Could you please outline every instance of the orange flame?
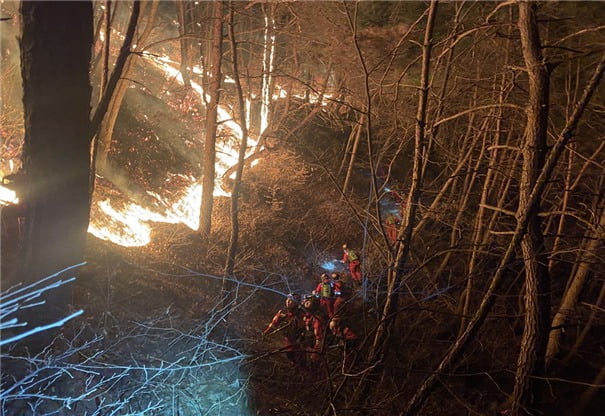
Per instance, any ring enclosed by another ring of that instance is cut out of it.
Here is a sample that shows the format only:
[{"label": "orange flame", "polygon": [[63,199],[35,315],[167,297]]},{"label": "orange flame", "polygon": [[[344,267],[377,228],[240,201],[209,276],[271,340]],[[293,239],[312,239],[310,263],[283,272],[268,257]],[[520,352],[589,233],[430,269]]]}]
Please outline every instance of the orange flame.
[{"label": "orange flame", "polygon": [[186,187],[181,196],[177,201],[169,205],[165,201],[160,195],[153,193],[148,193],[162,205],[168,207],[160,214],[159,209],[153,210],[134,203],[128,203],[123,209],[117,209],[112,205],[110,200],[106,199],[98,203],[100,211],[90,223],[88,232],[101,239],[108,240],[122,246],[129,247],[144,246],[150,242],[152,229],[149,223],[153,222],[168,223],[172,224],[183,223],[193,230],[197,230],[199,226],[199,213],[201,201],[201,185],[196,182],[194,178],[188,177],[190,185]]},{"label": "orange flame", "polygon": [[[108,199],[98,202],[99,211],[91,222],[88,231],[99,238],[111,241],[119,245],[130,247],[147,245],[151,239],[151,229],[150,222],[177,223],[183,223],[193,230],[197,230],[199,226],[199,215],[201,200],[202,187],[194,177],[186,177],[189,184],[181,193],[182,197],[175,202],[169,204],[163,196],[156,193],[148,192],[157,202],[157,206],[166,208],[144,207],[131,202],[120,209],[115,208]],[[218,178],[223,177],[228,170],[238,162],[238,145],[242,137],[242,130],[225,107],[219,106],[218,112],[220,124],[229,130],[236,139],[233,146],[229,142],[217,143],[216,158],[216,172]],[[168,57],[143,54],[149,59],[170,78],[174,78],[183,83],[180,71]],[[230,196],[230,192],[221,188],[221,181],[216,181],[213,196]],[[248,155],[255,150],[258,141],[249,138]],[[192,82],[192,87],[201,97],[204,93],[203,88],[199,84]],[[193,68],[194,72],[199,72],[200,68]]]}]

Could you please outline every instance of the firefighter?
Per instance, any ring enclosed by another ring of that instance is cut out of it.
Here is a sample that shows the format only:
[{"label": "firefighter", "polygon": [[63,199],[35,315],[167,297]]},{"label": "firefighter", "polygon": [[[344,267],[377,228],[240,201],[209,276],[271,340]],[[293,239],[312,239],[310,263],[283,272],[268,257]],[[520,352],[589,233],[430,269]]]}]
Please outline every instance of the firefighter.
[{"label": "firefighter", "polygon": [[311,346],[309,348],[311,365],[315,375],[319,375],[320,354],[323,352],[327,326],[328,322],[328,318],[320,306],[317,296],[312,295],[305,298],[304,304],[303,304],[305,312],[304,320],[306,325],[307,330],[312,336]]},{"label": "firefighter", "polygon": [[325,273],[323,273],[320,278],[320,281],[316,287],[313,293],[319,296],[320,305],[323,307],[329,318],[332,318],[334,315],[334,307],[335,303],[334,292],[334,283],[330,277]]},{"label": "firefighter", "polygon": [[343,347],[343,371],[350,371],[354,365],[358,352],[357,344],[358,342],[358,335],[352,330],[338,317],[333,317],[329,324],[330,331]]},{"label": "firefighter", "polygon": [[341,262],[345,264],[348,263],[352,279],[357,283],[362,284],[362,277],[359,257],[356,252],[348,248],[347,244],[343,244],[342,249],[343,247],[343,258]]},{"label": "firefighter", "polygon": [[384,222],[387,236],[391,244],[395,243],[397,239],[397,233],[398,219],[394,213],[390,212],[385,216]]},{"label": "firefighter", "polygon": [[331,278],[333,282],[333,288],[335,299],[333,308],[334,312],[333,317],[338,315],[344,311],[343,307],[344,307],[350,296],[350,291],[348,285],[341,279],[340,274],[336,272],[331,272]]},{"label": "firefighter", "polygon": [[[275,332],[283,332],[284,336],[284,350],[288,359],[299,369],[304,369],[306,365],[306,355],[302,344],[305,334],[305,319],[303,310],[300,307],[301,297],[297,294],[291,294],[286,297],[285,306],[277,312],[263,333],[264,336]],[[285,323],[282,327],[279,325]]]}]

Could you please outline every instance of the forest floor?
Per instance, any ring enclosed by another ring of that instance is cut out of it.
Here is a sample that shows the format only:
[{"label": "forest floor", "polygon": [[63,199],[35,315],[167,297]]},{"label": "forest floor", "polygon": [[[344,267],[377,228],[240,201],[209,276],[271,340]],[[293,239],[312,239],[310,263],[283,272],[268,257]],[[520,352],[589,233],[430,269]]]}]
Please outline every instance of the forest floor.
[{"label": "forest floor", "polygon": [[[282,298],[266,288],[282,291],[287,288],[279,275],[251,289],[242,287],[235,307],[223,311],[219,295],[222,282],[217,276],[195,272],[196,268],[163,261],[153,249],[127,249],[90,237],[88,245],[88,261],[82,280],[77,286],[74,307],[83,309],[90,329],[103,335],[102,346],[113,353],[105,359],[130,356],[135,362],[152,364],[174,362],[182,353],[190,364],[210,363],[200,371],[189,370],[172,392],[164,385],[165,393],[179,398],[177,408],[211,415],[282,414],[315,415],[343,380],[340,374],[341,349],[332,339],[328,343],[325,358],[330,371],[331,378],[318,377],[316,373],[299,371],[290,364],[283,353],[280,333],[263,338],[261,333],[283,302]],[[348,307],[349,317],[358,319],[365,305],[358,295]],[[198,250],[193,242],[188,248],[181,247],[180,257],[195,258],[188,250]],[[289,276],[291,282],[304,276]]]}]

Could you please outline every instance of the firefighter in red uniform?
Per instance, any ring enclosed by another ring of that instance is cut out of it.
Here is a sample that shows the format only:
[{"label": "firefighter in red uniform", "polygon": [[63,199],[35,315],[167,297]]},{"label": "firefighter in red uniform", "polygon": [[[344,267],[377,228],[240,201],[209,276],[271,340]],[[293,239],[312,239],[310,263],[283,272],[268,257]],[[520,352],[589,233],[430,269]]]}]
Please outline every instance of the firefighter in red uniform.
[{"label": "firefighter in red uniform", "polygon": [[316,287],[313,293],[319,296],[320,304],[326,312],[329,318],[332,318],[334,315],[335,306],[334,289],[334,283],[327,274],[321,274],[321,279],[319,283]]},{"label": "firefighter in red uniform", "polygon": [[386,230],[386,233],[390,243],[395,243],[397,239],[397,232],[398,220],[395,214],[391,213],[386,214],[384,221]]},{"label": "firefighter in red uniform", "polygon": [[343,370],[347,371],[351,370],[355,362],[358,353],[357,344],[358,338],[357,334],[346,325],[339,317],[334,317],[329,324],[329,328],[332,333],[339,341],[343,347]]},{"label": "firefighter in red uniform", "polygon": [[[284,332],[284,350],[288,359],[299,369],[305,368],[306,362],[306,355],[302,343],[304,339],[305,331],[305,318],[304,313],[300,306],[301,297],[297,294],[292,294],[287,296],[285,303],[285,307],[277,312],[263,333],[263,335],[283,330]],[[281,322],[286,324],[280,327]]]},{"label": "firefighter in red uniform", "polygon": [[304,318],[307,330],[312,334],[312,346],[309,348],[311,363],[316,376],[319,375],[318,368],[319,370],[320,355],[323,351],[328,319],[324,312],[319,306],[318,298],[315,296],[310,296],[305,299],[303,306],[305,310],[305,314]]},{"label": "firefighter in red uniform", "polygon": [[339,272],[331,273],[331,278],[333,282],[333,290],[335,298],[334,303],[334,316],[336,316],[340,313],[344,312],[343,308],[348,300],[350,295],[348,287],[345,282],[341,280]]},{"label": "firefighter in red uniform", "polygon": [[359,257],[354,251],[348,248],[346,244],[343,244],[343,256],[342,263],[348,263],[350,272],[353,280],[361,285],[362,282],[362,277]]}]

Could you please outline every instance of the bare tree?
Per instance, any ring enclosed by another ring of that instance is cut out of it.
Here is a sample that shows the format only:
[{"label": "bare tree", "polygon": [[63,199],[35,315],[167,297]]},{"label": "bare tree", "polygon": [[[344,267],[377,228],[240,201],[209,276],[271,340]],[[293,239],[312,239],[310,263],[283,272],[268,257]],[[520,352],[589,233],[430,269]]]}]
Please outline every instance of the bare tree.
[{"label": "bare tree", "polygon": [[[19,278],[23,282],[31,282],[83,260],[89,216],[90,136],[90,116],[91,88],[89,76],[93,30],[92,2],[23,2],[20,7],[23,25],[21,47],[25,136],[22,160],[28,186],[26,198],[25,234]],[[50,300],[47,313],[37,313],[31,318],[35,322],[44,322],[62,314],[71,302],[71,292],[64,287],[55,292]]]},{"label": "bare tree", "polygon": [[420,411],[428,397],[436,386],[440,374],[451,369],[462,355],[483,324],[495,301],[497,289],[503,284],[506,268],[514,257],[515,251],[525,234],[528,223],[552,173],[566,145],[571,138],[585,109],[599,84],[605,70],[605,57],[604,55],[596,68],[592,77],[584,89],[584,93],[574,109],[573,113],[549,153],[543,168],[538,177],[527,201],[524,212],[519,212],[516,226],[505,252],[501,257],[497,268],[478,308],[464,330],[450,348],[433,373],[424,380],[411,399],[405,411],[405,415],[416,415]]},{"label": "bare tree", "polygon": [[225,270],[225,276],[232,276],[238,248],[239,227],[238,212],[239,196],[241,185],[246,152],[247,148],[248,130],[246,118],[246,110],[240,76],[237,45],[234,29],[234,3],[230,2],[229,22],[228,29],[231,51],[233,78],[236,84],[236,89],[238,109],[238,119],[242,134],[238,157],[236,172],[231,194],[231,221],[232,225],[230,241]]},{"label": "bare tree", "polygon": [[600,206],[601,213],[597,223],[593,228],[587,232],[587,243],[580,249],[581,253],[576,264],[575,273],[570,277],[570,281],[559,306],[552,320],[551,329],[548,340],[548,345],[546,351],[546,366],[550,365],[559,352],[563,330],[570,315],[576,306],[585,283],[591,273],[592,265],[598,254],[597,251],[602,244],[602,238],[600,235],[605,227],[605,211],[604,202],[601,196]]},{"label": "bare tree", "polygon": [[223,20],[223,1],[218,1],[214,3],[214,9],[212,26],[211,52],[209,58],[210,76],[210,83],[207,93],[210,98],[206,108],[206,119],[204,149],[203,153],[202,198],[200,213],[200,232],[205,239],[209,236],[211,229],[213,198],[215,179],[216,142],[218,125],[217,114],[220,99],[222,70],[221,69],[222,56]]},{"label": "bare tree", "polygon": [[150,34],[153,28],[159,2],[155,0],[151,4],[143,3],[143,9],[140,1],[134,1],[131,16],[123,43],[113,71],[99,103],[92,118],[90,135],[96,136],[94,154],[95,167],[100,171],[105,170],[115,125],[127,88],[131,84],[128,76],[133,69],[137,55],[132,53],[131,49],[135,41],[135,34],[143,12],[148,9],[148,20],[142,32],[136,41],[137,46],[134,51],[139,52],[144,50],[143,44]]},{"label": "bare tree", "polygon": [[[416,211],[420,194],[422,159],[424,153],[425,139],[426,112],[429,88],[429,75],[431,52],[433,44],[433,30],[437,9],[438,2],[430,2],[423,44],[422,64],[416,118],[412,181],[404,214],[397,238],[395,249],[396,254],[387,275],[387,291],[380,318],[368,357],[368,361],[373,364],[378,364],[382,362],[387,351],[391,332],[397,316],[399,290],[412,240],[412,232],[414,228]],[[366,380],[360,383],[356,391],[356,398],[362,397],[369,386]]]},{"label": "bare tree", "polygon": [[549,69],[542,55],[537,18],[537,3],[520,2],[518,23],[523,53],[528,75],[529,95],[524,143],[522,147],[523,161],[517,217],[521,218],[528,210],[527,230],[521,242],[525,274],[525,316],[524,329],[518,361],[514,387],[512,412],[515,416],[534,412],[533,406],[540,402],[540,391],[537,380],[544,375],[544,357],[550,324],[550,277],[548,271],[540,218],[538,214],[541,204],[540,195],[533,203],[532,208],[528,209],[528,203],[539,174],[543,167],[546,151],[549,105]]}]

